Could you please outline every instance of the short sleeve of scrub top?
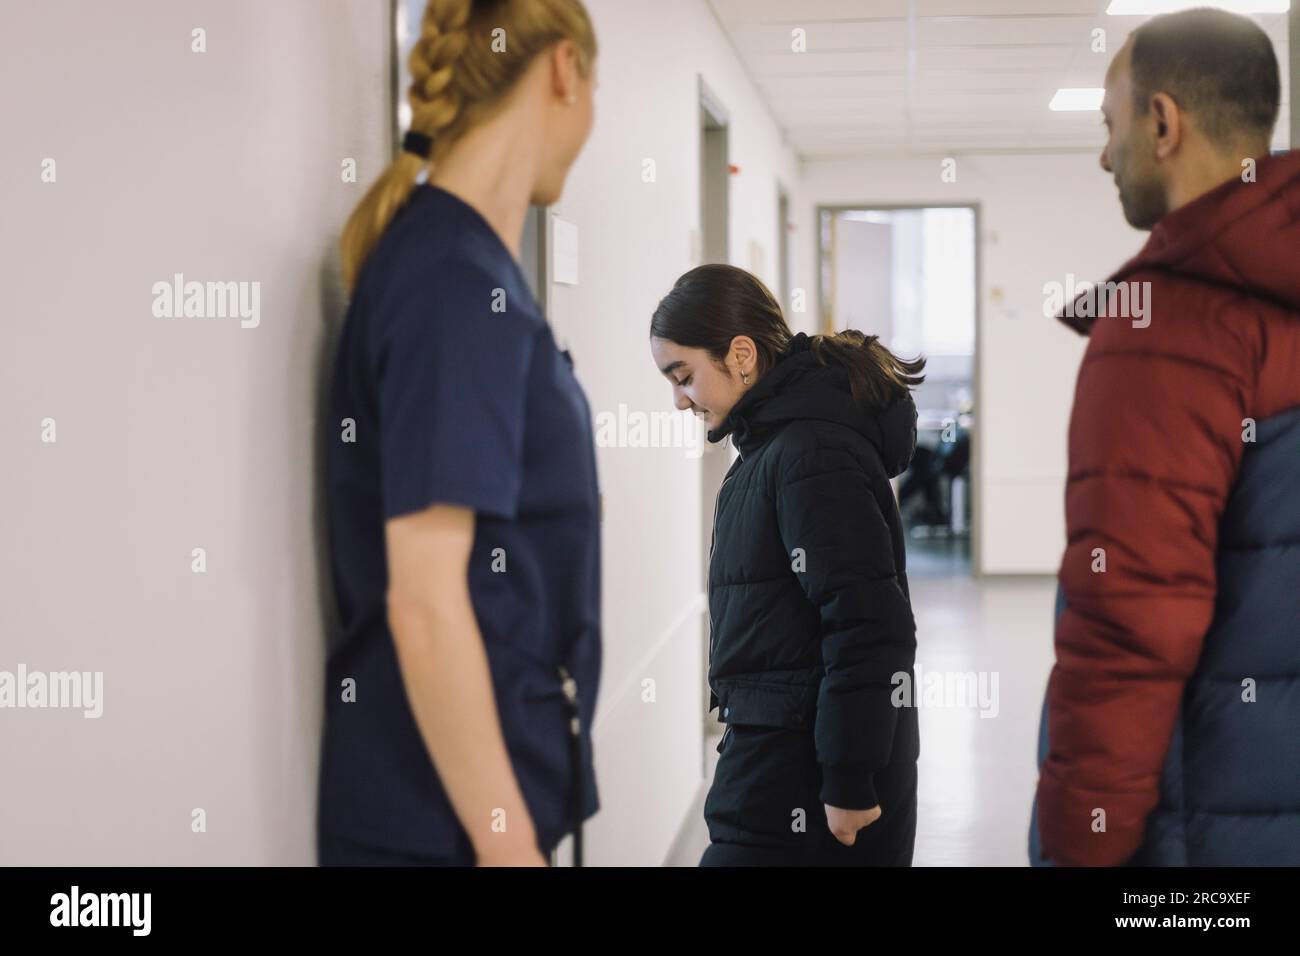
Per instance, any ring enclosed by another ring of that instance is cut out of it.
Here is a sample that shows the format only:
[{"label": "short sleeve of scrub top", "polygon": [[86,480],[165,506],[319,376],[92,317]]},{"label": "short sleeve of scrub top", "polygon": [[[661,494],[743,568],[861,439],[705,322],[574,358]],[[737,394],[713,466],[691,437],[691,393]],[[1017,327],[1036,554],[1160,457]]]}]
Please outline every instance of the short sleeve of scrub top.
[{"label": "short sleeve of scrub top", "polygon": [[424,296],[406,296],[378,348],[377,370],[384,518],[391,518],[442,502],[509,519],[515,518],[521,482],[527,378],[537,340],[537,329],[525,315],[509,310],[505,291],[473,264],[461,260],[444,267],[455,271],[455,280],[431,284]]}]

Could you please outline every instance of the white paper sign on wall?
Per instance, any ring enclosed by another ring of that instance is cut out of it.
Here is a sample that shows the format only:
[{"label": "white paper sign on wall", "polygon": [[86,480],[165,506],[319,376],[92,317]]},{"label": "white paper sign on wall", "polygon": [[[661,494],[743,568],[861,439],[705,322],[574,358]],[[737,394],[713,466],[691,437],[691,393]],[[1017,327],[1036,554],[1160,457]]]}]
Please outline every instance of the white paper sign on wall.
[{"label": "white paper sign on wall", "polygon": [[749,244],[749,270],[752,274],[761,279],[766,273],[766,254],[764,246],[756,240],[751,240]]},{"label": "white paper sign on wall", "polygon": [[552,225],[552,238],[553,258],[552,265],[553,282],[561,284],[574,285],[578,284],[578,230],[576,224],[554,215]]}]

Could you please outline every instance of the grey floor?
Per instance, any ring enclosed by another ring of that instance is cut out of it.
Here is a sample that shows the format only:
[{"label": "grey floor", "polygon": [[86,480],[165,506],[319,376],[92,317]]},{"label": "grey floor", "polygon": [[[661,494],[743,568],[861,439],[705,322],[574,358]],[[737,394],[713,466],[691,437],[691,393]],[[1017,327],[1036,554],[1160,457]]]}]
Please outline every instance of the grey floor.
[{"label": "grey floor", "polygon": [[[973,579],[968,572],[962,541],[909,541],[909,578],[918,631],[918,683],[971,671],[985,680],[986,703],[963,706],[955,697],[937,706],[928,706],[923,697],[920,711],[921,757],[919,762],[918,825],[914,864],[920,866],[1026,866],[1026,834],[1036,777],[1035,750],[1042,696],[1052,661],[1051,627],[1055,582],[1051,577]],[[694,867],[709,842],[701,811],[716,759],[716,736],[708,741],[709,764],[705,781],[664,865]]]}]

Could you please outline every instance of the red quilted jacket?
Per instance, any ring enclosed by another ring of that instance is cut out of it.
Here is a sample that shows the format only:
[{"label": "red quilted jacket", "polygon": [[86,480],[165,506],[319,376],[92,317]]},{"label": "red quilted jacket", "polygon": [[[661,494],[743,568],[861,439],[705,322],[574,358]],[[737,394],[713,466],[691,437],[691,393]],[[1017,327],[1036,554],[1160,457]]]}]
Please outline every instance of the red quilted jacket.
[{"label": "red quilted jacket", "polygon": [[1056,659],[1047,690],[1048,749],[1037,791],[1042,853],[1061,865],[1117,865],[1130,860],[1143,842],[1145,823],[1159,800],[1162,769],[1189,677],[1194,673],[1216,610],[1219,522],[1236,479],[1248,424],[1300,406],[1300,151],[1259,160],[1256,182],[1229,181],[1161,219],[1142,250],[1107,281],[1149,284],[1146,318],[1121,317],[1122,301],[1112,295],[1107,312],[1096,319],[1061,314],[1059,319],[1090,338],[1078,375],[1070,427],[1066,510],[1068,543],[1058,575],[1066,606],[1056,624]]}]

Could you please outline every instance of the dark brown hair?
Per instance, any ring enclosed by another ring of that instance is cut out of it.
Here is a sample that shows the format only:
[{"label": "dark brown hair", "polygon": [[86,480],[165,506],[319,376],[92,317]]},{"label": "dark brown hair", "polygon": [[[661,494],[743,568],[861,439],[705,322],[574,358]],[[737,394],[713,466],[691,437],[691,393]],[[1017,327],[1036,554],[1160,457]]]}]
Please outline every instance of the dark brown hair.
[{"label": "dark brown hair", "polygon": [[1222,148],[1236,147],[1243,138],[1270,138],[1279,113],[1280,91],[1278,61],[1267,34],[1249,18],[1218,9],[1200,8],[1154,17],[1133,32],[1131,70],[1135,112],[1145,116],[1154,93],[1165,92],[1187,111],[1211,142]]},{"label": "dark brown hair", "polygon": [[[758,350],[758,377],[765,375],[794,337],[775,298],[760,280],[744,270],[725,264],[706,264],[684,273],[655,309],[650,326],[650,335],[689,348],[703,348],[721,367],[735,336],[749,336]],[[903,361],[881,344],[876,336],[849,329],[835,335],[809,335],[811,353],[822,366],[837,365],[847,369],[852,395],[875,409],[884,409],[923,381],[924,358]]]}]

